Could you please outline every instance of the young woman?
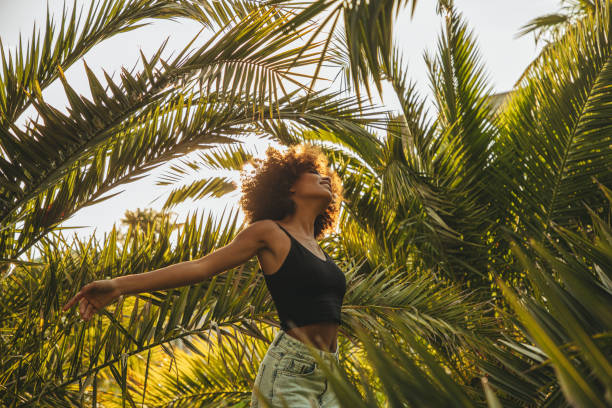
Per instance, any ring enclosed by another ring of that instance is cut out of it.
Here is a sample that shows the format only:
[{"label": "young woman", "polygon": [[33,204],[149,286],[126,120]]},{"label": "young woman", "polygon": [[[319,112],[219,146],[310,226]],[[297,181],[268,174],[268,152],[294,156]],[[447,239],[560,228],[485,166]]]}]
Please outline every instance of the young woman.
[{"label": "young woman", "polygon": [[250,176],[242,172],[242,196],[239,202],[250,224],[227,245],[197,260],[182,262],[149,272],[118,277],[111,280],[94,281],[86,285],[63,307],[65,311],[77,302],[82,319],[87,321],[98,311],[117,299],[121,295],[173,288],[196,283],[238,266],[256,255],[267,286],[277,310],[281,329],[276,335],[261,363],[255,379],[250,407],[260,407],[260,395],[271,401],[273,407],[309,408],[313,406],[338,407],[338,401],[310,350],[314,350],[330,368],[335,368],[338,361],[337,330],[341,322],[340,311],[346,288],[346,278],[330,256],[320,248],[316,240],[333,229],[338,217],[342,190],[340,179],[337,174],[329,169],[326,158],[318,147],[302,143],[282,153],[270,147],[265,160],[253,159],[251,163],[255,169]]}]

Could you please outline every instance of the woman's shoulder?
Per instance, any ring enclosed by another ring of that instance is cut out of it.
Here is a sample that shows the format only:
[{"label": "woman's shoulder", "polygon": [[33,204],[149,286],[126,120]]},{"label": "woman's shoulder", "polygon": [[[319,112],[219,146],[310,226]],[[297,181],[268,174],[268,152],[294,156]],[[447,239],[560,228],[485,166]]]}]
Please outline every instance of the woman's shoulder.
[{"label": "woman's shoulder", "polygon": [[261,240],[266,242],[270,247],[270,242],[274,242],[277,236],[282,233],[278,223],[274,220],[270,219],[265,219],[252,222],[247,228],[257,235]]},{"label": "woman's shoulder", "polygon": [[276,230],[278,229],[278,225],[277,221],[270,219],[263,219],[261,220],[255,221],[250,224],[249,224],[248,228],[255,228],[264,232],[268,232],[272,230]]}]

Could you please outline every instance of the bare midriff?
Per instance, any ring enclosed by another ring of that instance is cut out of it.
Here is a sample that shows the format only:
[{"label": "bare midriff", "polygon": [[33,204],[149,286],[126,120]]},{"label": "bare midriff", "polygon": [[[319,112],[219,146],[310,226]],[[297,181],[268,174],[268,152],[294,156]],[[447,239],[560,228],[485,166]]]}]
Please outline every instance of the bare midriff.
[{"label": "bare midriff", "polygon": [[287,334],[304,343],[308,343],[319,349],[329,352],[335,352],[337,345],[337,336],[338,324],[334,322],[321,322],[323,323],[318,323],[292,328],[287,331]]}]

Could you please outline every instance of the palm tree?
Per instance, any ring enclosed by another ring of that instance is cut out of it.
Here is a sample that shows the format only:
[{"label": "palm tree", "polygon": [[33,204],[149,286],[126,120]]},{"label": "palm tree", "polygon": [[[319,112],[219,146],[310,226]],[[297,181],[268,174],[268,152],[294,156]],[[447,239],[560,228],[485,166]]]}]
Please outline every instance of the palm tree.
[{"label": "palm tree", "polygon": [[[178,9],[175,4],[151,2],[106,2],[91,5],[86,22],[79,26],[76,15],[62,17],[61,33],[53,39],[51,17],[42,47],[33,41],[26,59],[3,58],[5,102],[2,147],[12,161],[3,161],[3,262],[19,266],[9,270],[3,321],[9,334],[2,346],[7,358],[3,380],[8,405],[25,404],[59,405],[88,399],[84,393],[75,392],[74,384],[82,391],[92,384],[95,403],[98,372],[107,369],[119,384],[126,385],[126,357],[157,347],[162,347],[217,323],[200,319],[211,303],[201,303],[202,311],[187,307],[198,316],[191,322],[197,329],[176,334],[178,320],[183,328],[188,326],[184,300],[174,303],[172,294],[161,294],[161,302],[148,297],[146,309],[156,307],[144,333],[130,334],[135,327],[122,321],[123,302],[97,330],[78,328],[55,314],[60,296],[88,279],[137,271],[180,260],[180,250],[164,258],[167,240],[135,235],[130,242],[118,246],[115,232],[100,245],[93,238],[87,243],[68,243],[61,233],[54,234],[57,224],[79,208],[105,200],[104,193],[118,185],[137,179],[142,173],[174,157],[213,142],[237,142],[226,135],[271,130],[279,120],[294,120],[307,126],[365,138],[373,137],[361,127],[365,124],[377,125],[376,118],[355,117],[354,98],[334,100],[335,96],[313,92],[301,98],[295,90],[277,98],[271,87],[282,86],[281,80],[293,81],[291,69],[311,63],[311,44],[280,53],[279,47],[298,38],[300,23],[292,22],[293,31],[283,28],[288,16],[275,7],[256,7],[228,16],[225,9],[210,9],[186,2]],[[108,27],[111,21],[130,18],[129,23],[157,14],[148,11],[154,5],[160,16],[186,16],[212,23],[234,23],[216,34],[217,43],[210,42],[190,53],[186,47],[173,61],[162,60],[163,45],[151,59],[142,58],[143,70],[138,74],[124,71],[119,82],[105,74],[105,85],[86,67],[93,100],[77,95],[63,75],[63,70],[94,43],[112,35],[108,29],[95,31],[98,25]],[[210,251],[212,247],[202,248],[202,243],[218,246],[211,238],[216,235],[208,222],[201,237],[202,226],[186,228],[180,238],[192,242],[183,247],[190,258]],[[70,102],[69,114],[63,114],[45,101],[41,91],[55,79],[60,79]],[[13,123],[29,105],[34,106],[40,115],[23,129]],[[43,254],[38,265],[17,260],[36,244]],[[421,325],[426,332],[456,330],[447,323]],[[46,72],[48,61],[35,65],[53,49],[59,51],[53,62],[59,65]],[[423,303],[424,296],[414,299],[401,295],[394,303],[421,302],[425,311],[433,305]],[[139,307],[128,300],[125,305],[135,318],[141,314]],[[236,309],[230,308],[230,325],[236,325]],[[258,82],[252,89],[247,81],[253,74]],[[378,296],[375,300],[389,303],[389,299]],[[271,323],[264,314],[257,319]],[[228,282],[240,279],[228,274]],[[421,290],[429,290],[429,284],[421,284]],[[445,313],[440,307],[432,309],[436,313]],[[87,369],[83,369],[83,359],[88,359]],[[57,281],[58,266],[63,280]],[[199,237],[200,246],[194,244],[194,237]],[[228,242],[230,232],[221,236]],[[463,322],[453,314],[460,327]],[[268,71],[258,71],[262,64]],[[292,59],[299,52],[300,59]]]},{"label": "palm tree", "polygon": [[523,80],[528,72],[536,66],[549,47],[562,38],[569,29],[587,17],[592,16],[597,13],[599,9],[607,7],[608,0],[560,0],[562,6],[560,11],[537,17],[531,20],[523,26],[517,34],[518,37],[524,36],[533,33],[536,44],[544,39],[545,45],[540,53],[527,67],[516,82],[515,87],[519,85]]},{"label": "palm tree", "polygon": [[149,229],[153,229],[155,234],[158,236],[162,233],[161,228],[164,222],[169,223],[172,225],[171,231],[177,228],[181,225],[174,222],[177,213],[163,211],[159,212],[151,208],[143,209],[138,208],[134,211],[126,210],[124,214],[124,218],[120,219],[121,225],[127,227],[127,231],[119,231],[117,238],[118,242],[123,245],[128,234],[135,233],[146,233]]},{"label": "palm tree", "polygon": [[[283,128],[278,130],[279,138],[341,144],[344,149],[329,149],[330,157],[345,180],[347,203],[342,238],[350,255],[367,257],[374,265],[391,260],[414,267],[415,263],[441,271],[440,275],[473,285],[490,285],[492,294],[505,309],[510,295],[501,299],[497,279],[501,278],[524,293],[531,294],[540,283],[525,280],[525,261],[519,255],[523,250],[533,259],[544,253],[531,243],[533,239],[547,242],[550,250],[561,244],[560,251],[569,251],[570,243],[560,232],[562,228],[591,235],[594,227],[589,207],[601,212],[610,207],[591,176],[608,186],[611,181],[610,116],[606,111],[609,50],[608,28],[610,15],[608,3],[569,28],[542,56],[543,65],[528,72],[524,87],[516,91],[501,109],[493,105],[471,36],[452,7],[447,8],[446,31],[440,39],[437,58],[428,58],[438,112],[435,123],[427,123],[422,103],[406,80],[400,57],[396,52],[390,71],[381,76],[391,81],[404,107],[399,119],[390,122],[386,138],[381,142],[362,144],[355,150],[350,144],[339,142],[335,133]],[[586,383],[553,369],[568,362],[557,359],[545,365],[546,381],[530,379],[524,382],[519,399],[523,403],[566,400],[573,403],[606,404],[595,396],[609,389],[606,361],[592,348],[590,360],[601,363]],[[519,350],[521,361],[509,370],[516,376],[517,367],[538,366],[543,360],[532,359],[524,346],[494,344],[490,359],[505,362]],[[518,392],[506,385],[512,381],[506,372],[505,383],[496,380],[493,385],[501,392]],[[584,330],[591,336],[608,336],[610,327],[603,325],[596,330]],[[572,347],[572,337],[555,340],[562,348]],[[534,392],[534,384],[549,387],[550,393]],[[606,285],[606,276],[595,278],[595,285]],[[487,373],[494,369],[490,363],[480,363]],[[340,60],[348,54],[341,49],[335,52]],[[521,335],[532,341],[531,332],[525,329]],[[537,351],[543,356],[556,348]],[[585,313],[580,322],[586,325],[589,320]],[[559,252],[567,260],[567,252]],[[517,403],[506,394],[504,398]]]},{"label": "palm tree", "polygon": [[[387,400],[392,406],[561,405],[602,406],[610,401],[609,325],[603,313],[610,304],[610,231],[595,214],[610,208],[604,187],[612,182],[609,101],[609,7],[601,8],[572,27],[542,55],[542,64],[528,71],[524,85],[499,110],[494,107],[473,36],[450,2],[439,2],[445,24],[435,56],[426,55],[437,111],[430,121],[389,32],[395,10],[411,2],[374,1],[364,2],[316,1],[299,10],[291,1],[266,3],[236,2],[220,10],[186,2],[172,11],[214,25],[230,24],[210,42],[189,54],[187,48],[174,61],[162,61],[161,52],[146,61],[140,74],[124,73],[120,83],[107,78],[108,92],[89,70],[93,101],[77,96],[64,80],[72,111],[64,116],[45,103],[35,85],[27,88],[42,119],[26,128],[3,127],[2,148],[15,154],[15,162],[2,162],[4,215],[3,258],[16,264],[2,279],[1,336],[3,404],[10,406],[62,406],[90,404],[201,406],[244,401],[250,393],[254,370],[277,324],[271,302],[253,261],[199,285],[123,299],[87,326],[57,312],[64,299],[86,281],[149,270],[201,256],[227,243],[240,228],[235,221],[190,218],[178,231],[177,245],[169,245],[170,224],[163,222],[159,234],[135,234],[118,246],[115,230],[103,240],[69,241],[52,231],[60,213],[70,214],[80,205],[98,201],[106,190],[182,153],[219,141],[218,152],[204,151],[196,165],[236,168],[250,155],[227,136],[259,131],[286,145],[305,141],[321,144],[344,181],[346,201],[341,221],[342,233],[327,238],[323,244],[346,271],[348,284],[339,343],[343,376],[330,378],[344,406],[378,406]],[[334,94],[288,92],[278,99],[272,88],[292,79],[290,67],[327,62],[328,51],[357,92],[372,78],[377,88],[388,79],[402,104],[400,113],[382,122],[358,98],[336,99]],[[330,12],[314,31],[333,21],[321,59],[310,55],[314,41],[282,53],[274,47],[298,39],[298,28],[326,11]],[[231,191],[231,184],[207,180],[190,190],[178,191],[167,206],[186,198]],[[278,81],[267,82],[247,61],[275,65]],[[46,141],[65,142],[42,167],[40,152]],[[35,244],[42,254],[35,265],[15,261]],[[261,87],[243,89],[247,75],[254,75]],[[103,159],[110,158],[115,170],[98,174]],[[5,79],[18,71],[5,63]],[[338,18],[344,17],[344,32],[335,29]],[[194,353],[173,352],[178,343]],[[378,138],[366,126],[385,130]],[[565,349],[575,353],[571,360],[562,356]],[[168,364],[155,357],[166,352]],[[152,382],[165,384],[166,394]],[[214,343],[208,350],[200,340]],[[13,165],[27,170],[22,176]]]},{"label": "palm tree", "polygon": [[[297,71],[321,60],[315,52],[321,44],[312,43],[287,50],[283,48],[313,30],[313,22],[305,21],[286,27],[294,7],[277,0],[264,5],[249,1],[232,2],[236,7],[211,7],[191,1],[99,0],[90,6],[87,19],[81,21],[76,12],[62,16],[59,32],[55,32],[55,23],[51,16],[42,40],[36,35],[13,53],[2,49],[1,147],[5,158],[1,163],[2,189],[0,193],[0,252],[3,260],[17,262],[19,257],[61,222],[83,206],[96,204],[112,196],[105,194],[116,186],[137,180],[153,168],[194,150],[205,149],[212,143],[234,143],[248,133],[265,131],[265,121],[294,120],[314,128],[324,125],[330,129],[348,129],[367,138],[360,125],[377,123],[376,112],[369,108],[366,115],[357,118],[348,105],[354,98],[344,99],[317,91],[301,96],[303,74]],[[106,73],[101,80],[85,64],[92,100],[79,96],[66,80],[62,72],[95,44],[114,34],[137,27],[140,21],[149,17],[166,18],[185,17],[200,20],[205,28],[216,30],[212,39],[196,49],[190,43],[170,61],[163,59],[164,43],[151,58],[141,57],[142,71],[135,73],[123,69],[118,81]],[[65,115],[43,99],[42,91],[57,79],[61,82],[69,102],[69,112]],[[16,126],[16,121],[28,106],[34,107],[39,116],[24,127]]]}]

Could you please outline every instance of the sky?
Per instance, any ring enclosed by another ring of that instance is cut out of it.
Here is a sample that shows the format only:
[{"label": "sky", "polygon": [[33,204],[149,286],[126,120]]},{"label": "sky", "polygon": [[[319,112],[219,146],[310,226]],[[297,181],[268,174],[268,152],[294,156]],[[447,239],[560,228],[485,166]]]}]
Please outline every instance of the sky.
[{"label": "sky", "polygon": [[[535,45],[532,35],[517,38],[519,28],[535,17],[558,11],[560,0],[455,0],[455,6],[464,16],[474,34],[490,85],[494,93],[509,91],[525,68],[541,50],[542,44]],[[170,37],[166,50],[180,50],[201,28],[196,22],[181,20],[175,22],[167,21],[153,21],[148,26],[116,36],[94,47],[83,59],[99,76],[104,68],[110,74],[123,66],[131,68],[139,57],[141,49],[148,57],[158,49],[165,38]],[[169,163],[150,172],[148,176],[138,181],[120,186],[108,194],[123,190],[121,194],[95,205],[83,208],[61,224],[62,227],[85,226],[73,231],[83,239],[94,233],[101,239],[122,218],[125,211],[151,207],[159,211],[172,187],[156,186],[156,181],[166,173]],[[423,51],[435,52],[443,21],[435,12],[435,1],[419,0],[412,20],[407,9],[400,14],[394,26],[394,34],[407,62],[408,77],[416,83],[418,92],[430,102],[426,105],[432,110],[432,99],[427,70],[423,58]],[[5,47],[15,47],[21,32],[25,39],[30,37],[35,20],[38,28],[44,21],[48,1],[38,0],[0,0],[0,38]],[[186,202],[172,209],[178,216],[179,223],[189,214],[213,213],[218,218],[223,211],[234,213],[238,208],[239,190],[219,199],[211,198]],[[78,92],[89,95],[82,62],[78,62],[65,72],[69,81]],[[49,103],[62,111],[67,101],[58,82],[45,89],[43,94]],[[389,109],[399,109],[398,102],[389,87],[384,87],[382,98],[374,100]],[[247,148],[261,158],[270,142],[249,142]],[[238,174],[219,173],[206,170],[206,173],[195,174],[185,182],[206,176],[225,175],[238,181]],[[48,0],[49,10],[58,16],[62,9],[63,1]],[[20,119],[25,122],[30,110]],[[337,80],[330,88],[341,86]],[[85,4],[85,0],[77,0],[77,4]],[[239,222],[244,218],[239,211]],[[72,0],[66,3],[71,9]]]}]

